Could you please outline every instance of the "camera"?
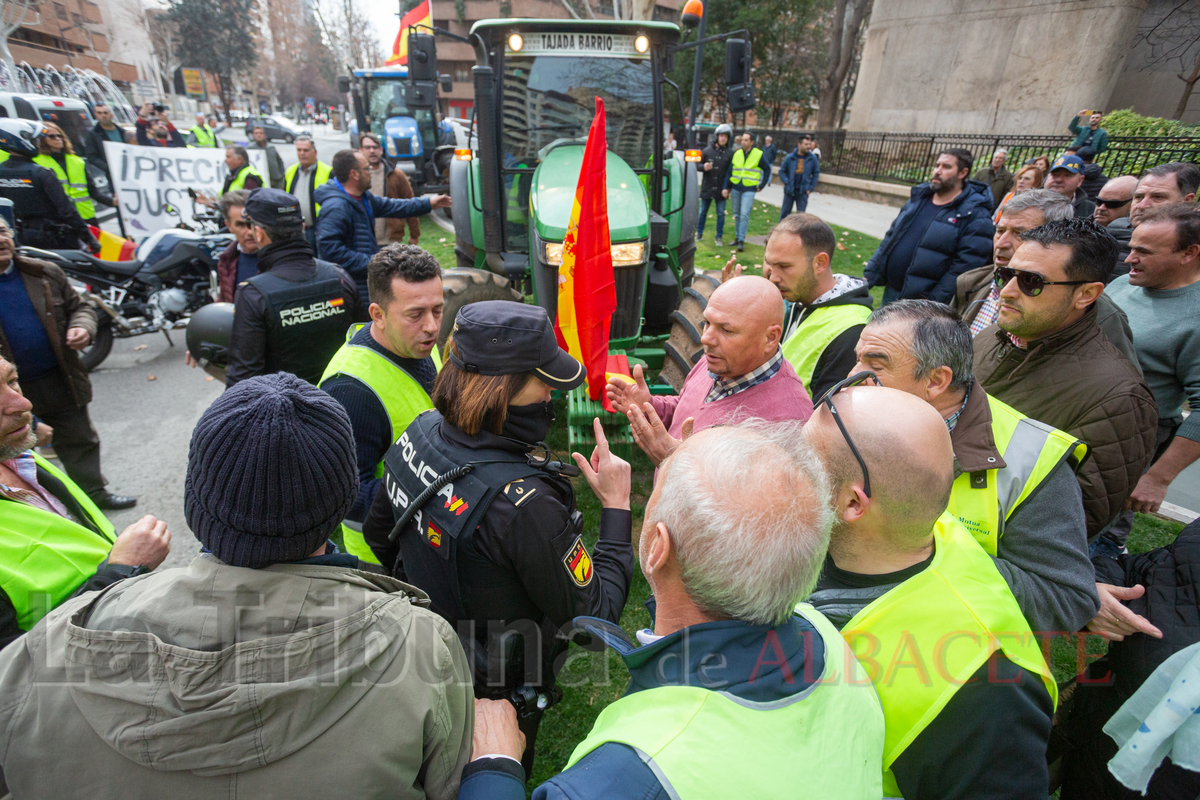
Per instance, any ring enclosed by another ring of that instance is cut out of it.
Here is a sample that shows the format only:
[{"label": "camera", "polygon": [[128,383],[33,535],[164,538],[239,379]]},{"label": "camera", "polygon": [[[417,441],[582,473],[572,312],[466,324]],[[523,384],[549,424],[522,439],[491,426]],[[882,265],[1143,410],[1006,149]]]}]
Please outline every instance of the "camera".
[{"label": "camera", "polygon": [[161,103],[154,102],[152,105],[153,110],[157,113],[163,113],[167,111],[167,106]]}]

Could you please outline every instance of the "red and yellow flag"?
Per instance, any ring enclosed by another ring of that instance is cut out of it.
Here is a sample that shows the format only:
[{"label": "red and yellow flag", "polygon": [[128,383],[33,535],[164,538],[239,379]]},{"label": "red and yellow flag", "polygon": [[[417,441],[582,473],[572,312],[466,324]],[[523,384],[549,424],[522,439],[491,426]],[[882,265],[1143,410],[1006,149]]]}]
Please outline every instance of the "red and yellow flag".
[{"label": "red and yellow flag", "polygon": [[408,36],[412,27],[422,25],[432,28],[431,5],[431,0],[423,0],[425,1],[402,16],[400,23],[400,28],[394,43],[392,56],[386,60],[385,65],[390,66],[407,64],[407,58]]},{"label": "red and yellow flag", "polygon": [[562,263],[559,269],[556,333],[560,345],[587,368],[589,397],[594,400],[603,398],[606,408],[608,403],[605,390],[611,317],[617,306],[607,210],[606,161],[607,154],[605,113],[602,99],[595,97],[596,113],[588,136],[563,249]]},{"label": "red and yellow flag", "polygon": [[136,245],[130,241],[105,231],[95,226],[89,226],[91,233],[102,244],[98,257],[103,260],[110,261],[127,261],[135,258]]}]

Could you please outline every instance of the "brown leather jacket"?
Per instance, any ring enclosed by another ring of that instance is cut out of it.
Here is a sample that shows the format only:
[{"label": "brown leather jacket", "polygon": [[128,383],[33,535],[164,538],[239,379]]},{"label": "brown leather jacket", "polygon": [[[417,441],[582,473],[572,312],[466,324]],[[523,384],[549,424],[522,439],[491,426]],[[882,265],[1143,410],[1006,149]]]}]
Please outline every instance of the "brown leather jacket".
[{"label": "brown leather jacket", "polygon": [[1125,357],[1099,329],[1094,305],[1078,321],[1047,337],[1028,343],[1026,350],[1015,347],[1006,333],[994,325],[983,330],[974,340],[974,368],[977,379],[988,393],[1024,414],[1073,435],[1089,445],[1091,454],[1078,473],[1083,495],[1089,538],[1096,536],[1120,513],[1154,452],[1158,416],[1156,405],[1136,366]]},{"label": "brown leather jacket", "polygon": [[[50,341],[61,370],[66,378],[76,406],[81,407],[89,403],[92,397],[92,390],[88,374],[79,361],[77,353],[65,346],[66,332],[71,327],[83,328],[94,338],[97,331],[97,318],[91,305],[84,302],[72,287],[61,268],[45,261],[25,258],[18,255],[13,257],[16,269],[20,272],[36,312],[41,320]],[[0,311],[0,356],[12,362],[13,356],[3,329],[4,314]]]},{"label": "brown leather jacket", "polygon": [[[969,326],[973,323],[992,287],[994,264],[965,272],[957,278],[955,296],[949,305],[960,314],[964,322]],[[1133,344],[1131,329],[1124,311],[1106,294],[1102,294],[1096,304],[1097,325],[1113,345],[1141,372],[1140,364]]]}]

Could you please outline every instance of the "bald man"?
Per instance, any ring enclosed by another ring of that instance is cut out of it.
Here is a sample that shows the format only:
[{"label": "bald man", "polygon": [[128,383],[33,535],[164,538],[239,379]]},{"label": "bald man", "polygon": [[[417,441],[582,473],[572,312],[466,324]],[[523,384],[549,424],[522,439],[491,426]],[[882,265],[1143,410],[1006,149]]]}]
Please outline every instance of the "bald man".
[{"label": "bald man", "polygon": [[754,417],[770,421],[807,420],[812,412],[812,402],[802,382],[780,351],[784,311],[783,297],[770,281],[760,276],[741,276],[723,283],[710,297],[704,313],[705,325],[701,340],[704,356],[689,373],[679,396],[650,396],[640,365],[634,367],[634,383],[612,378],[606,390],[615,410],[628,416],[635,441],[656,466],[666,459],[689,432]]},{"label": "bald man", "polygon": [[[954,473],[951,438],[939,413],[924,400],[894,389],[863,385],[832,394],[821,402],[803,431],[824,462],[831,479],[835,520],[825,569],[810,602],[837,626],[871,676],[882,701],[886,725],[883,771],[884,796],[917,800],[992,800],[1045,797],[1049,781],[1046,753],[1057,690],[1041,651],[1003,577],[974,538],[946,511]],[[835,405],[843,430],[830,410]]]},{"label": "bald man", "polygon": [[1100,190],[1096,202],[1094,218],[1097,223],[1105,227],[1118,243],[1120,251],[1112,278],[1128,273],[1130,267],[1123,262],[1130,252],[1129,245],[1132,233],[1130,214],[1133,196],[1138,184],[1138,178],[1131,175],[1124,175],[1109,180]]}]

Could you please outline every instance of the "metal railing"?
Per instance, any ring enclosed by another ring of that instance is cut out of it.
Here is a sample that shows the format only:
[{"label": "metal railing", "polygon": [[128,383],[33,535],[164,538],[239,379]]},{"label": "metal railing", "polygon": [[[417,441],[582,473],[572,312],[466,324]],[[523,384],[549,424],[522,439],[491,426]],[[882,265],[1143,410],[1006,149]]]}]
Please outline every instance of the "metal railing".
[{"label": "metal railing", "polygon": [[[988,166],[995,151],[1001,148],[1008,150],[1007,168],[1014,172],[1035,156],[1047,156],[1052,162],[1073,141],[1071,135],[990,135],[925,133],[859,132],[840,130],[811,131],[821,151],[821,171],[826,173],[913,186],[928,179],[939,154],[948,148],[964,148],[974,155],[974,171]],[[1139,175],[1149,167],[1173,161],[1200,162],[1200,137],[1132,137],[1110,136],[1107,150],[1095,159],[1109,178],[1127,174]],[[776,168],[805,132],[794,130],[752,129],[761,148],[765,135],[771,135],[778,149]]]}]

